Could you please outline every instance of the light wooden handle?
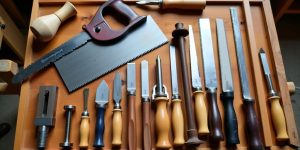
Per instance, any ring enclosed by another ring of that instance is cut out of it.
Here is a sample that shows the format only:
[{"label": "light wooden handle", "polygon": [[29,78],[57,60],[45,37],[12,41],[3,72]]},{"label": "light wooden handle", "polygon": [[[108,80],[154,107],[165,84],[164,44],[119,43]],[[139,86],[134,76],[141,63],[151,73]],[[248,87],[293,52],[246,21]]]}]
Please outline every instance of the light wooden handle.
[{"label": "light wooden handle", "polygon": [[143,102],[143,147],[144,145],[143,150],[149,150],[153,149],[151,148],[152,144],[151,137],[151,132],[150,115],[150,102]]},{"label": "light wooden handle", "polygon": [[38,40],[46,42],[51,40],[55,35],[61,23],[72,16],[74,16],[77,12],[76,8],[69,2],[66,2],[64,6],[54,13],[49,15],[42,16],[34,20],[30,26],[30,28],[34,35]]},{"label": "light wooden handle", "polygon": [[184,121],[183,114],[181,106],[181,100],[179,99],[173,99],[172,101],[173,105],[172,116],[172,124],[174,136],[174,144],[177,145],[183,145],[185,143],[184,136]]},{"label": "light wooden handle", "polygon": [[204,95],[203,91],[196,91],[192,94],[194,94],[195,100],[195,108],[196,118],[198,126],[198,134],[203,135],[207,135],[209,133],[208,124],[208,119],[207,111],[204,99],[205,98]]},{"label": "light wooden handle", "polygon": [[288,90],[289,90],[289,94],[292,95],[295,93],[296,89],[294,82],[287,82]]},{"label": "light wooden handle", "polygon": [[167,110],[167,105],[168,99],[165,97],[157,97],[155,100],[157,108],[156,110],[155,119],[155,123],[157,135],[157,139],[156,146],[158,148],[170,148],[171,146],[169,138],[170,123],[170,119]]},{"label": "light wooden handle", "polygon": [[122,120],[121,109],[115,109],[113,110],[113,114],[112,131],[113,136],[112,139],[112,144],[116,146],[117,146],[121,145],[122,141],[121,139],[122,137]]},{"label": "light wooden handle", "polygon": [[81,116],[80,132],[80,140],[79,147],[83,148],[87,148],[89,143],[88,141],[89,139],[89,116]]},{"label": "light wooden handle", "polygon": [[63,6],[64,7],[62,7],[54,13],[57,17],[58,16],[61,21],[62,22],[63,22],[67,19],[77,14],[77,11],[74,5],[71,3],[67,1]]},{"label": "light wooden handle", "polygon": [[268,98],[269,101],[270,99],[271,107],[271,111],[273,124],[275,128],[277,134],[276,138],[278,141],[282,141],[290,139],[289,138],[287,133],[287,129],[285,119],[284,113],[279,101],[280,97],[278,96],[273,96]]},{"label": "light wooden handle", "polygon": [[206,4],[206,0],[163,0],[162,7],[165,8],[169,8],[186,9],[196,9],[203,10],[205,8]]}]

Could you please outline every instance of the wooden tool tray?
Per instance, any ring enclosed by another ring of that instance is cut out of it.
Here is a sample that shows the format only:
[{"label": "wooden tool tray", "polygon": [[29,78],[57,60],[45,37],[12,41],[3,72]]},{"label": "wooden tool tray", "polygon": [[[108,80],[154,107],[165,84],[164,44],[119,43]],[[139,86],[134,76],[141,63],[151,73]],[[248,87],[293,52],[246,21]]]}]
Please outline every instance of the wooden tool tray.
[{"label": "wooden tool tray", "polygon": [[[220,18],[224,19],[232,68],[232,72],[234,80],[234,105],[238,121],[238,129],[240,141],[236,149],[247,149],[247,136],[245,132],[245,118],[242,106],[241,83],[240,85],[238,70],[233,34],[229,8],[234,7],[238,8],[244,50],[249,78],[251,92],[256,101],[255,106],[261,128],[260,127],[265,147],[272,149],[292,149],[300,145],[299,141],[289,94],[287,84],[282,58],[269,0],[231,0],[227,1],[219,0],[207,0],[207,5],[203,12],[199,11],[183,10],[160,10],[157,6],[149,7],[147,6],[139,7],[132,1],[125,2],[140,15],[151,15],[169,40],[172,38],[171,32],[175,29],[174,25],[178,22],[184,23],[185,27],[189,25],[193,25],[201,78],[203,75],[202,56],[200,46],[198,18],[210,18],[214,48],[214,52],[218,79],[218,106],[223,121],[223,107],[219,95],[221,91],[220,69],[217,49],[216,28],[215,19]],[[50,130],[47,142],[47,149],[60,149],[59,144],[64,141],[65,121],[65,113],[63,106],[69,104],[75,105],[77,107],[72,119],[70,141],[74,144],[73,149],[79,149],[79,135],[80,117],[83,110],[83,88],[69,94],[53,65],[35,75],[29,80],[23,83],[21,91],[16,134],[14,149],[36,149],[36,128],[34,124],[34,120],[37,107],[38,90],[41,85],[53,85],[58,86],[58,96],[56,112],[56,120],[55,127]],[[56,47],[65,42],[72,37],[82,31],[81,26],[88,23],[96,11],[103,1],[93,0],[74,0],[73,3],[79,12],[76,17],[71,18],[61,25],[54,39],[47,43],[36,42],[33,37],[32,33],[29,32],[26,51],[25,66],[27,66]],[[155,83],[155,59],[158,54],[162,58],[163,78],[164,83],[168,88],[168,93],[171,94],[170,66],[169,53],[169,43],[135,60],[136,65],[137,87],[135,104],[137,125],[137,145],[138,149],[142,149],[142,120],[140,82],[140,62],[145,59],[149,61],[149,70],[150,90]],[[288,129],[289,141],[281,143],[277,142],[275,138],[276,135],[272,123],[269,103],[267,100],[267,89],[258,53],[260,47],[266,51],[275,88],[280,94]],[[112,149],[112,115],[113,103],[112,98],[113,80],[115,72],[112,72],[104,76],[85,86],[90,89],[89,102],[88,108],[90,115],[90,132],[89,149],[93,149],[94,136],[96,116],[95,101],[95,90],[102,80],[106,80],[110,89],[109,103],[105,113],[105,128],[104,137],[105,147],[102,149]],[[40,16],[52,13],[64,4],[64,0],[34,0],[33,3],[31,21]],[[115,70],[121,73],[123,83],[122,90],[122,99],[121,103],[122,109],[123,123],[122,142],[121,149],[128,149],[127,136],[127,124],[126,75],[126,64]],[[154,107],[152,107],[151,113],[152,147],[155,150]],[[210,149],[208,142],[198,146],[197,149]],[[220,149],[227,149],[223,140],[220,145]],[[179,83],[179,91],[183,92],[182,82]],[[171,103],[169,100],[168,106],[169,116],[171,109]],[[113,20],[107,19],[111,21],[111,25],[117,24]],[[178,75],[179,81],[182,79],[180,72]],[[181,69],[178,61],[178,73]],[[173,139],[170,131],[171,142]],[[208,141],[208,137],[202,139]],[[184,106],[182,111],[186,112]]]}]

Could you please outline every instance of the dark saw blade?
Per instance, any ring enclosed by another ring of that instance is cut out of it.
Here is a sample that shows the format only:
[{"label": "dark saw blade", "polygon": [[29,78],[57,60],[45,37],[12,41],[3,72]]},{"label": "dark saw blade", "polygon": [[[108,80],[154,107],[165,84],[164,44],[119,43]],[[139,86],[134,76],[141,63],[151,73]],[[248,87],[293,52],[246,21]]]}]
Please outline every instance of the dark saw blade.
[{"label": "dark saw blade", "polygon": [[93,42],[89,42],[72,53],[55,62],[55,65],[69,92],[73,91],[98,78],[128,62],[149,52],[163,45],[168,42],[168,40],[152,18],[151,16],[147,16],[147,21],[142,25],[138,28],[133,31],[127,36],[113,45],[105,45],[98,43]]},{"label": "dark saw blade", "polygon": [[40,71],[59,59],[68,54],[72,52],[89,41],[92,38],[85,32],[78,33],[79,34],[63,44],[53,50],[49,53],[30,65],[15,75],[12,79],[12,83],[20,83],[27,78],[35,73],[39,72]]}]

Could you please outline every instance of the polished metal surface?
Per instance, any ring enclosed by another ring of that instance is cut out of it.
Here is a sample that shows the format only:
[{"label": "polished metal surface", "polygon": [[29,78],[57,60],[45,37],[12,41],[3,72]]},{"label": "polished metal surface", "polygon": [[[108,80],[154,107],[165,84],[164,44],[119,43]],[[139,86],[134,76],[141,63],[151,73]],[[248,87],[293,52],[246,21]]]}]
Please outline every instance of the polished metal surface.
[{"label": "polished metal surface", "polygon": [[142,98],[148,99],[149,97],[149,78],[148,65],[148,61],[144,60],[141,63],[141,94]]},{"label": "polished metal surface", "polygon": [[201,90],[202,88],[200,75],[199,73],[198,62],[196,50],[194,37],[193,30],[191,25],[189,25],[189,37],[190,53],[190,57],[191,73],[191,77],[193,90],[198,91],[196,90]]},{"label": "polished metal surface", "polygon": [[176,50],[174,45],[170,45],[170,55],[171,71],[171,77],[172,93],[172,97],[177,97],[179,96],[178,83],[177,74],[176,59]]},{"label": "polished metal surface", "polygon": [[136,72],[135,63],[128,63],[127,66],[127,92],[130,94],[134,94],[135,96],[136,88]]},{"label": "polished metal surface", "polygon": [[100,107],[104,107],[104,105],[108,102],[109,94],[109,88],[106,82],[105,81],[104,79],[98,87],[96,93],[96,97],[95,101]]},{"label": "polished metal surface", "polygon": [[205,79],[205,87],[209,89],[214,89],[217,87],[217,83],[216,70],[214,58],[213,46],[211,32],[210,23],[209,19],[205,18],[206,19],[199,19],[200,34],[202,51],[203,62]]},{"label": "polished metal surface", "polygon": [[230,8],[231,16],[233,27],[234,36],[236,49],[237,53],[238,64],[239,68],[239,73],[241,82],[243,97],[244,100],[248,100],[251,101],[254,99],[252,99],[250,94],[249,83],[247,75],[246,66],[243,49],[241,34],[239,25],[240,23],[238,19],[237,9],[235,8]]},{"label": "polished metal surface", "polygon": [[226,34],[225,30],[224,21],[221,19],[216,19],[217,31],[218,46],[219,52],[220,65],[222,84],[222,91],[225,92],[232,92],[234,88],[233,87],[232,74],[230,62],[229,54],[228,50]]},{"label": "polished metal surface", "polygon": [[119,108],[120,107],[120,103],[122,94],[122,85],[121,76],[119,72],[118,71],[115,75],[114,81],[113,94],[113,99],[115,103],[115,108]]}]

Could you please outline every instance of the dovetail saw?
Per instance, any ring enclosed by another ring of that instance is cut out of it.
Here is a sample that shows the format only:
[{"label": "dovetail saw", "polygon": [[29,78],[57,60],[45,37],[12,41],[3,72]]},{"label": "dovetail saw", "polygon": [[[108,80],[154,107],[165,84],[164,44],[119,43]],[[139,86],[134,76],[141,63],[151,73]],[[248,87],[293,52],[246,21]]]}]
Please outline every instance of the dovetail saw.
[{"label": "dovetail saw", "polygon": [[[130,7],[125,4],[120,0],[109,0],[100,7],[96,13],[96,14],[89,24],[83,26],[83,31],[68,41],[53,50],[14,76],[12,83],[20,83],[36,73],[53,64],[54,64],[59,74],[63,80],[69,92],[71,92],[100,77],[128,62],[167,43],[167,39],[155,22],[151,16],[140,16],[133,11]],[[120,30],[112,30],[102,15],[102,11],[107,7],[111,8],[128,20],[129,24]]]}]

